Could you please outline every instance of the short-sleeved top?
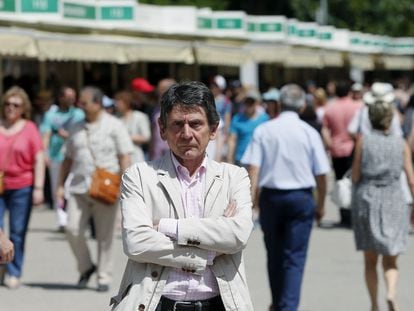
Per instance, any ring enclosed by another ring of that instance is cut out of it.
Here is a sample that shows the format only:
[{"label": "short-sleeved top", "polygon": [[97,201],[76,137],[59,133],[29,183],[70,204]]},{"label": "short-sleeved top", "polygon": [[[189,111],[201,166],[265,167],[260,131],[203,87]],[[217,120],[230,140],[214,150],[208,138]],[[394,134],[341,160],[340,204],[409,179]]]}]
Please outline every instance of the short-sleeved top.
[{"label": "short-sleeved top", "polygon": [[355,101],[348,97],[335,99],[332,104],[326,106],[323,121],[323,125],[329,129],[331,133],[332,143],[330,150],[332,157],[346,157],[351,155],[354,147],[354,141],[348,131],[348,126],[356,112],[362,107],[362,103],[358,101]]},{"label": "short-sleeved top", "polygon": [[314,176],[319,175],[323,175],[329,172],[330,167],[324,147],[320,136],[318,132],[304,121],[300,120],[297,112],[283,112],[276,118],[264,123],[256,128],[252,140],[242,158],[241,163],[248,164],[260,167],[259,178],[259,186],[273,189],[290,190],[309,188],[313,188],[316,184]]},{"label": "short-sleeved top", "polygon": [[[372,126],[369,119],[368,108],[366,105],[355,114],[348,127],[348,132],[354,135],[359,133],[363,134],[368,134],[372,132]],[[398,114],[394,112],[393,116],[389,130],[389,134],[393,136],[402,137],[403,134]]]},{"label": "short-sleeved top", "polygon": [[4,185],[6,189],[12,190],[19,189],[33,185],[34,179],[34,170],[36,155],[39,152],[43,149],[41,137],[36,125],[31,121],[26,121],[26,123],[21,131],[11,136],[0,134],[0,170],[5,171]]},{"label": "short-sleeved top", "polygon": [[74,124],[83,120],[85,116],[83,111],[81,109],[74,107],[70,107],[67,111],[57,110],[49,110],[45,115],[42,123],[40,127],[41,133],[51,133],[49,145],[47,152],[50,159],[58,162],[63,161],[64,157],[63,147],[66,140],[58,134],[58,129],[63,129],[69,131]]},{"label": "short-sleeved top", "polygon": [[97,122],[90,123],[83,121],[79,122],[71,129],[69,137],[66,143],[66,147],[65,156],[73,161],[70,171],[73,175],[68,191],[72,193],[85,193],[88,191],[92,175],[96,167],[99,167],[115,173],[120,172],[120,168],[118,156],[132,153],[133,149],[133,145],[127,130],[121,121],[115,117],[103,111]]},{"label": "short-sleeved top", "polygon": [[237,141],[235,151],[235,160],[240,161],[253,135],[255,128],[261,124],[269,120],[269,116],[263,112],[259,112],[252,118],[250,118],[243,113],[239,113],[235,115],[232,119],[230,127],[230,134],[233,134],[237,136]]},{"label": "short-sleeved top", "polygon": [[[123,119],[121,120],[127,128],[128,132],[131,136],[140,135],[146,138],[146,139],[150,139],[151,135],[151,131],[149,118],[145,113],[138,111],[133,111],[133,112],[128,119]],[[131,162],[133,163],[140,162],[145,160],[144,153],[140,145],[134,144],[134,148],[133,152],[131,156]]]}]

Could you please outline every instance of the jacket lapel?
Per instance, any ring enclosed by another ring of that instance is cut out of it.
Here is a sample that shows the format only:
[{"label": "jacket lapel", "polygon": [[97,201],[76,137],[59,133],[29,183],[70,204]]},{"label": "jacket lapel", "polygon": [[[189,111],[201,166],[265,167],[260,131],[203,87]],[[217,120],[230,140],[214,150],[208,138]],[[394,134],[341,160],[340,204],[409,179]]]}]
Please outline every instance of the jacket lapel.
[{"label": "jacket lapel", "polygon": [[180,190],[180,184],[176,174],[176,171],[172,162],[170,152],[167,152],[161,160],[159,169],[157,174],[160,182],[163,186],[172,203],[177,214],[179,218],[185,218],[185,212],[182,204]]},{"label": "jacket lapel", "polygon": [[221,168],[219,164],[215,161],[209,160],[207,164],[206,175],[206,190],[204,202],[205,209],[204,213],[204,217],[208,217],[213,211],[214,203],[223,184],[223,180]]}]

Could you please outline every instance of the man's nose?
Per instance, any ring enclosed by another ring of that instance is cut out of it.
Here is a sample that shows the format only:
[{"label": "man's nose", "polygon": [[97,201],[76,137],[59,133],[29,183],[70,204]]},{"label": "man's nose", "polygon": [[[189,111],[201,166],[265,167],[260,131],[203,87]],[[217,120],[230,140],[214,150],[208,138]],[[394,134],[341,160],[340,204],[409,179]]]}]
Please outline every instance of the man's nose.
[{"label": "man's nose", "polygon": [[191,136],[191,129],[189,125],[190,124],[184,124],[182,131],[182,137],[185,138],[190,138]]}]

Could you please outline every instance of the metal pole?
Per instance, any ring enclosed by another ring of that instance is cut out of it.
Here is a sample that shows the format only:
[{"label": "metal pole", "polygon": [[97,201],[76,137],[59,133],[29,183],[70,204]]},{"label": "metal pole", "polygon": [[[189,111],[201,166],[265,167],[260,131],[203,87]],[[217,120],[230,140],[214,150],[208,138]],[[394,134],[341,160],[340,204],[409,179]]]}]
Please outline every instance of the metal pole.
[{"label": "metal pole", "polygon": [[111,88],[113,92],[117,91],[118,89],[118,68],[116,63],[111,63]]},{"label": "metal pole", "polygon": [[76,83],[77,91],[80,91],[84,85],[83,72],[83,66],[82,62],[78,61],[76,63]]},{"label": "metal pole", "polygon": [[47,77],[46,61],[39,61],[39,73],[40,89],[42,90],[46,89],[46,81]]},{"label": "metal pole", "polygon": [[320,0],[320,21],[319,21],[321,25],[324,25],[328,24],[328,4],[327,0]]}]

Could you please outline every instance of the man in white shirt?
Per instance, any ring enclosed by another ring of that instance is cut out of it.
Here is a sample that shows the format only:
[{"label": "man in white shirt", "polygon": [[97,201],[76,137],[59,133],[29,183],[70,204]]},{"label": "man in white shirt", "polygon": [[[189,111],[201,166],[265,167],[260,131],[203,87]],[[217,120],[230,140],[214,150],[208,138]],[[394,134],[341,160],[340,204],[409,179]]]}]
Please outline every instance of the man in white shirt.
[{"label": "man in white shirt", "polygon": [[[272,295],[273,304],[269,310],[286,311],[296,311],[299,305],[300,292],[307,252],[308,244],[314,217],[319,221],[324,216],[324,203],[326,191],[326,176],[330,168],[321,138],[317,131],[299,118],[298,114],[305,106],[305,94],[299,86],[290,84],[283,87],[280,92],[280,99],[282,111],[278,117],[257,127],[254,133],[253,138],[242,158],[241,162],[249,166],[249,171],[252,182],[252,194],[256,194],[256,188],[261,187],[259,203],[260,211],[260,221],[264,236],[267,253],[268,271]],[[315,204],[312,191],[317,186],[317,199]]]}]

